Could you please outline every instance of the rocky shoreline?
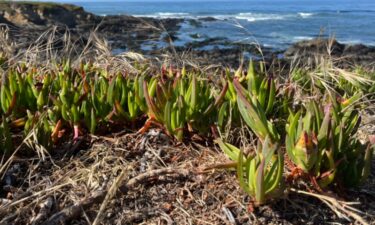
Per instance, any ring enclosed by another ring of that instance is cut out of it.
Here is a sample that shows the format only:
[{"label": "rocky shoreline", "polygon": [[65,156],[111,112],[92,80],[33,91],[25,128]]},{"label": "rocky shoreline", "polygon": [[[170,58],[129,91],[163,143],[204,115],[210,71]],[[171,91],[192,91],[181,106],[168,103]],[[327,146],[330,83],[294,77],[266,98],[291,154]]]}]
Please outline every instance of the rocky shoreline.
[{"label": "rocky shoreline", "polygon": [[[359,65],[374,68],[375,54],[375,47],[360,45],[348,45],[325,39],[317,39],[299,42],[282,51],[261,46],[262,56],[257,46],[250,44],[243,44],[233,43],[224,38],[202,38],[197,35],[196,40],[177,46],[179,30],[182,24],[186,22],[193,26],[201,26],[201,22],[216,20],[212,18],[191,19],[171,18],[166,19],[142,18],[125,15],[111,16],[99,16],[85,11],[82,7],[66,4],[19,2],[0,2],[0,22],[10,28],[9,38],[13,43],[15,51],[21,51],[37,40],[40,34],[54,26],[58,26],[56,35],[63,34],[67,29],[73,42],[83,47],[89,38],[91,32],[95,30],[97,34],[106,39],[114,53],[125,51],[133,51],[152,56],[158,56],[164,54],[184,54],[205,64],[218,64],[235,67],[239,64],[241,57],[257,59],[263,57],[269,64],[276,60],[285,64],[295,59],[306,62],[321,55],[328,55],[327,46],[330,46],[332,57],[342,59],[339,65],[344,66]],[[58,48],[61,43],[57,43],[54,47]]]}]

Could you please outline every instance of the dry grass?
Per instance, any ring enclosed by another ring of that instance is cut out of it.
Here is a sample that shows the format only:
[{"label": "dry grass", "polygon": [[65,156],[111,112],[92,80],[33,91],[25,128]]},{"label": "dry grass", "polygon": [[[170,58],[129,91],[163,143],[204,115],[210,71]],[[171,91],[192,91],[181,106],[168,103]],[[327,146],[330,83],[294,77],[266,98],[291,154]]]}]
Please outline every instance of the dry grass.
[{"label": "dry grass", "polygon": [[[13,176],[16,180],[14,189],[8,192],[14,196],[11,202],[0,207],[1,224],[27,224],[43,211],[44,221],[76,204],[84,202],[97,193],[106,192],[101,198],[84,206],[84,211],[71,217],[71,224],[127,224],[131,223],[148,224],[233,224],[262,224],[337,223],[348,224],[353,221],[370,223],[375,221],[375,209],[371,202],[375,201],[375,196],[372,190],[375,177],[373,173],[364,189],[346,192],[344,200],[325,195],[293,189],[282,198],[262,207],[251,209],[251,199],[239,189],[234,173],[219,169],[204,171],[204,168],[220,163],[226,162],[226,158],[217,148],[199,143],[178,144],[171,140],[160,131],[154,129],[144,135],[129,134],[107,137],[92,137],[92,146],[88,149],[80,149],[68,157],[63,157],[67,152],[55,152],[53,158],[48,158],[43,162],[36,158],[27,159],[23,158],[14,159],[8,171],[15,171],[5,176]],[[142,182],[133,187],[125,194],[118,193],[118,189],[124,181],[129,181],[133,177],[142,177]],[[149,175],[150,172],[167,169],[174,168],[170,174]],[[181,168],[191,173],[186,177],[176,172]],[[43,205],[51,205],[42,210]]]}]

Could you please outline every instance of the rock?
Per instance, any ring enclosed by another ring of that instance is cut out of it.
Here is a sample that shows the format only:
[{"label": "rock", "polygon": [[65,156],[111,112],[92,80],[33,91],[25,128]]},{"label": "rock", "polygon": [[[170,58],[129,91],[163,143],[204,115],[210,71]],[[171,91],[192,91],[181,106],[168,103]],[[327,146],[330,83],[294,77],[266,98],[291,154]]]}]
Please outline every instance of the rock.
[{"label": "rock", "polygon": [[339,43],[335,40],[321,39],[315,39],[311,40],[307,40],[298,42],[293,45],[284,52],[285,57],[290,57],[299,56],[303,57],[316,56],[317,54],[321,55],[322,54],[326,55],[328,53],[328,49],[331,49],[331,55],[340,56],[342,53],[344,49],[345,45]]},{"label": "rock", "polygon": [[203,17],[198,19],[201,21],[208,22],[212,22],[218,20],[216,18],[212,17]]},{"label": "rock", "polygon": [[323,56],[328,56],[330,51],[330,56],[335,59],[340,58],[344,60],[338,60],[338,66],[343,67],[350,67],[354,65],[357,65],[369,68],[374,67],[373,63],[375,60],[375,47],[368,46],[361,44],[344,44],[340,43],[335,40],[322,39],[317,39],[298,42],[293,45],[285,51],[284,55],[287,59],[296,58],[303,62],[314,62],[314,58]]},{"label": "rock", "polygon": [[83,8],[74,5],[66,4],[45,3],[23,2],[0,2],[0,21],[3,21],[13,25],[20,26],[35,27],[55,25],[63,25],[72,28],[80,24],[91,21],[95,17],[92,13],[85,12]]},{"label": "rock", "polygon": [[198,21],[200,20],[193,19],[189,19],[188,21],[189,25],[197,28],[200,27],[202,27],[202,22]]},{"label": "rock", "polygon": [[192,33],[194,34],[190,34],[189,36],[194,39],[198,39],[202,37],[201,36],[199,33]]},{"label": "rock", "polygon": [[186,44],[185,47],[188,48],[200,48],[209,46],[224,45],[225,45],[227,40],[226,38],[218,37],[210,38],[212,37],[208,37],[203,40],[199,41],[195,40],[191,42]]},{"label": "rock", "polygon": [[[184,19],[169,19],[139,18],[127,15],[113,16],[99,16],[87,12],[81,7],[65,4],[34,2],[0,2],[0,23],[18,27],[23,29],[12,29],[9,34],[11,40],[16,43],[15,48],[20,51],[32,43],[42,34],[53,26],[58,26],[56,36],[62,36],[68,28],[73,43],[77,43],[81,46],[76,46],[77,50],[83,48],[89,38],[91,32],[95,29],[98,35],[107,39],[113,49],[126,49],[132,51],[140,51],[142,44],[150,40],[159,40],[163,41],[167,37],[173,40],[177,39],[176,31],[180,28],[180,24]],[[60,48],[62,43],[54,43],[54,48]],[[43,43],[44,39],[37,42]]]},{"label": "rock", "polygon": [[342,55],[348,56],[355,55],[363,57],[368,57],[375,58],[375,47],[371,47],[361,44],[358,44],[354,45],[346,45],[342,53]]}]

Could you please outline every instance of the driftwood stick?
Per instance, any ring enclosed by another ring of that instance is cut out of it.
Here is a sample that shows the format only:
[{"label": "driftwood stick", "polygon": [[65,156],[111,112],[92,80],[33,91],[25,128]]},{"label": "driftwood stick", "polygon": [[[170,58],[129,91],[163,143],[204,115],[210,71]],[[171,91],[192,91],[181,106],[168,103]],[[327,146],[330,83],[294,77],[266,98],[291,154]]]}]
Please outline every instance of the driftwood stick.
[{"label": "driftwood stick", "polygon": [[[101,203],[105,198],[108,193],[108,190],[104,190],[100,191],[97,191],[87,198],[79,202],[60,211],[53,215],[41,225],[48,225],[65,224],[69,221],[77,217],[81,214],[83,210],[89,209],[92,205]],[[159,169],[145,172],[129,180],[124,184],[120,185],[119,190],[115,195],[120,195],[125,194],[134,187],[138,185],[144,184],[148,180],[152,178],[157,178],[158,176],[169,175],[178,175],[183,177],[187,177],[193,173],[187,169],[175,168],[162,168],[164,169]]]}]

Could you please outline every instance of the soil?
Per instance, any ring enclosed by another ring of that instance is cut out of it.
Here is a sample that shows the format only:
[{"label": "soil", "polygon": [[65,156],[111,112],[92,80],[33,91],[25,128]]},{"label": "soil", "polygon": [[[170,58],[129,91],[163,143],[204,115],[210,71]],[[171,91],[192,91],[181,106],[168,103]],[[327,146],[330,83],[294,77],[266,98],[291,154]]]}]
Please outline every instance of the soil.
[{"label": "soil", "polygon": [[[85,137],[85,141],[74,147],[65,145],[58,148],[43,160],[38,157],[19,156],[13,159],[1,185],[0,200],[13,199],[11,206],[0,207],[0,224],[52,224],[62,224],[57,221],[67,224],[91,224],[96,218],[103,204],[99,224],[303,224],[352,224],[355,220],[346,214],[339,215],[320,199],[288,190],[278,198],[263,206],[255,206],[247,194],[240,189],[234,171],[218,169],[203,170],[214,165],[227,162],[227,159],[219,149],[204,139],[188,140],[181,144],[175,142],[158,129],[151,129],[147,134],[119,133],[108,136],[95,136]],[[357,202],[352,206],[361,211],[357,212],[367,223],[375,223],[375,193],[373,189],[375,182],[375,175],[373,170],[370,179],[359,189],[344,191],[338,196],[327,190],[324,195],[333,196],[347,202]],[[162,174],[158,176],[150,176],[123,192],[118,191],[120,185],[141,174],[145,174],[167,168],[177,173]],[[81,204],[83,210],[54,221],[50,219],[76,204]],[[104,191],[105,195],[90,202],[89,198]],[[108,195],[113,195],[107,202],[103,198]],[[302,182],[300,186],[303,191],[304,184]],[[122,180],[116,184],[120,176]]]}]

